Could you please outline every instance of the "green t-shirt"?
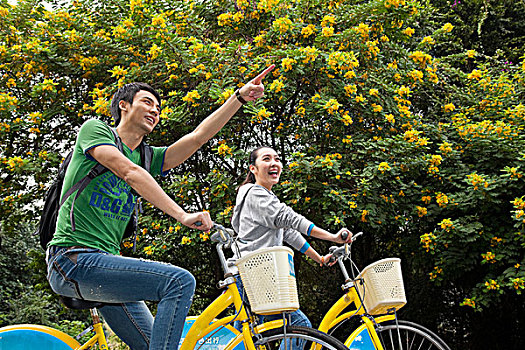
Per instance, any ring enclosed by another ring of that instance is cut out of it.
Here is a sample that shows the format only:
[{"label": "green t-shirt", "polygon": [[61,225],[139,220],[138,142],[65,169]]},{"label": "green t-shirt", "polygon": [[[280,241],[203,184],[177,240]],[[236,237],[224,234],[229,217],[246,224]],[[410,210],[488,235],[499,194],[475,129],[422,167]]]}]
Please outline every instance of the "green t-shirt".
[{"label": "green t-shirt", "polygon": [[[119,254],[121,240],[134,208],[135,197],[131,192],[131,187],[123,180],[108,170],[92,180],[76,200],[74,208],[75,232],[72,231],[70,219],[70,209],[76,192],[71,195],[60,208],[57,220],[57,226],[53,240],[48,244],[62,246],[83,246],[100,249],[113,254]],[[101,121],[94,119],[84,122],[78,134],[72,157],[65,176],[62,192],[62,196],[70,188],[87,174],[97,162],[89,155],[88,151],[95,147],[103,145],[116,145],[113,134],[107,125]],[[150,171],[151,175],[163,175],[162,170],[166,147],[153,147],[153,155]],[[134,163],[140,165],[140,152],[139,148],[132,151],[123,143],[124,155]]]}]

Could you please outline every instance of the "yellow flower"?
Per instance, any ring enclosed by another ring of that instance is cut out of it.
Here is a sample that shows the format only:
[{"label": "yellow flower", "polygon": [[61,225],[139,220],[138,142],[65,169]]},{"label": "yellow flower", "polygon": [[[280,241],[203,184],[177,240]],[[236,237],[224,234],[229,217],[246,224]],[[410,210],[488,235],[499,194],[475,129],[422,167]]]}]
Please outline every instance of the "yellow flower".
[{"label": "yellow flower", "polygon": [[134,27],[134,23],[133,20],[129,19],[127,19],[123,21],[122,24],[127,27],[130,28]]},{"label": "yellow flower", "polygon": [[233,16],[231,13],[228,12],[226,13],[221,14],[217,17],[218,21],[218,25],[221,26],[226,26],[231,24],[231,19],[232,21]]},{"label": "yellow flower", "polygon": [[413,28],[407,27],[404,31],[403,29],[403,34],[404,34],[410,37],[415,33],[415,30]]},{"label": "yellow flower", "polygon": [[495,263],[496,262],[495,258],[495,254],[491,252],[488,252],[484,254],[481,254],[484,260],[491,263]]},{"label": "yellow flower", "polygon": [[451,219],[443,219],[439,224],[441,228],[447,231],[449,231],[454,228],[453,223]]},{"label": "yellow flower", "polygon": [[474,69],[472,72],[467,75],[467,78],[470,79],[474,79],[479,80],[482,76],[482,74],[480,70]]},{"label": "yellow flower", "polygon": [[220,155],[224,155],[228,154],[230,155],[232,154],[232,150],[229,146],[224,143],[223,143],[218,147],[217,152]]},{"label": "yellow flower", "polygon": [[301,34],[306,38],[315,33],[316,29],[314,25],[313,24],[309,24],[309,25],[305,27],[301,30]]},{"label": "yellow flower", "polygon": [[278,30],[281,34],[283,34],[288,31],[291,25],[292,25],[292,21],[287,17],[283,17],[285,18],[280,18],[276,19],[273,23],[273,27]]},{"label": "yellow flower", "polygon": [[370,31],[370,27],[366,24],[362,23],[360,23],[356,29],[357,32],[364,38],[368,37],[369,31]]},{"label": "yellow flower", "polygon": [[124,69],[120,66],[115,66],[113,69],[108,71],[108,72],[112,73],[112,77],[117,77],[124,76],[127,74],[127,70]]},{"label": "yellow flower", "polygon": [[148,246],[143,249],[145,254],[147,255],[151,255],[153,253],[152,248],[151,246]]},{"label": "yellow flower", "polygon": [[55,86],[59,85],[57,84],[59,83],[55,83],[52,79],[44,79],[43,83],[42,84],[42,88],[45,92],[47,90],[51,91],[55,91]]},{"label": "yellow flower", "polygon": [[379,96],[378,91],[377,89],[373,89],[373,88],[369,90],[369,94],[372,96],[378,97]]},{"label": "yellow flower", "polygon": [[194,103],[196,99],[197,100],[201,98],[201,97],[198,91],[197,90],[193,90],[189,92],[181,99],[186,102],[190,102]]},{"label": "yellow flower", "polygon": [[467,50],[467,53],[466,54],[468,58],[474,58],[477,54],[478,53],[474,50]]},{"label": "yellow flower", "polygon": [[423,216],[427,215],[427,208],[418,206],[416,206],[417,212],[418,210],[418,215],[419,217],[423,217]]},{"label": "yellow flower", "polygon": [[[345,111],[345,112],[341,117],[341,119],[345,125],[346,126],[347,126],[353,123],[353,120],[347,111]],[[345,138],[343,141],[344,143],[348,143],[348,139]]]},{"label": "yellow flower", "polygon": [[287,58],[289,57],[282,59],[281,65],[284,70],[284,71],[288,71],[292,70],[293,66],[296,62],[296,60],[291,58]]},{"label": "yellow flower", "polygon": [[497,290],[501,287],[499,285],[496,281],[491,279],[492,280],[488,280],[490,281],[485,282],[485,286],[486,286],[488,290]]},{"label": "yellow flower", "polygon": [[385,114],[385,119],[391,124],[395,124],[395,118],[393,114],[387,114],[386,116]]},{"label": "yellow flower", "polygon": [[347,96],[349,96],[357,92],[357,88],[355,84],[350,84],[352,85],[346,85],[344,88],[346,92]]},{"label": "yellow flower", "polygon": [[325,27],[330,26],[335,24],[335,18],[333,16],[329,15],[325,15],[322,20],[321,25],[323,27]]},{"label": "yellow flower", "polygon": [[455,110],[455,105],[453,103],[449,103],[444,106],[444,111],[447,112],[451,112]]},{"label": "yellow flower", "polygon": [[521,278],[516,278],[512,279],[514,289],[518,290],[519,289],[525,289],[525,280]]},{"label": "yellow flower", "polygon": [[271,84],[269,88],[271,91],[280,92],[284,86],[284,83],[279,79],[275,79]]},{"label": "yellow flower", "polygon": [[334,35],[334,28],[332,27],[323,27],[322,30],[322,35],[326,37],[330,37]]},{"label": "yellow flower", "polygon": [[151,60],[155,60],[162,51],[163,50],[154,43],[151,47],[150,50],[147,51],[147,54],[150,56]]},{"label": "yellow flower", "polygon": [[384,108],[380,105],[372,103],[374,104],[371,105],[373,109],[373,111],[377,113],[382,111],[383,109]]},{"label": "yellow flower", "polygon": [[390,170],[391,168],[387,162],[381,162],[378,166],[378,170],[382,172],[380,173],[384,173],[386,171]]},{"label": "yellow flower", "polygon": [[444,194],[439,192],[439,193],[436,194],[436,202],[438,203],[439,207],[446,207],[449,202],[448,198],[449,197]]},{"label": "yellow flower", "polygon": [[474,308],[475,308],[476,305],[475,300],[469,298],[465,298],[463,302],[459,304],[461,305],[459,306],[468,306]]},{"label": "yellow flower", "polygon": [[191,243],[191,239],[189,237],[183,236],[181,242],[182,245]]},{"label": "yellow flower", "polygon": [[425,36],[421,42],[421,44],[427,44],[427,43],[431,45],[435,44],[435,42],[433,38],[429,36]]},{"label": "yellow flower", "polygon": [[420,236],[420,241],[425,249],[427,253],[428,252],[431,250],[434,250],[435,248],[436,243],[433,241],[437,238],[436,237],[434,234],[430,233],[426,234],[424,234]]},{"label": "yellow flower", "polygon": [[451,32],[454,27],[452,24],[448,23],[446,23],[441,29],[446,32]]},{"label": "yellow flower", "polygon": [[439,148],[445,155],[451,152],[452,152],[452,148],[450,143],[446,142],[443,142],[440,146]]},{"label": "yellow flower", "polygon": [[361,94],[355,97],[356,104],[357,103],[365,102],[366,101],[366,97],[365,99]]},{"label": "yellow flower", "polygon": [[367,210],[362,210],[361,215],[361,221],[363,222],[367,222],[367,218],[366,217],[369,213],[369,211]]},{"label": "yellow flower", "polygon": [[3,7],[0,6],[0,17],[7,17],[9,14],[9,10],[7,8]]},{"label": "yellow flower", "polygon": [[424,67],[427,63],[428,64],[432,62],[432,57],[428,54],[421,51],[415,51],[410,54],[408,56],[414,60],[414,62],[418,63],[422,66]]},{"label": "yellow flower", "polygon": [[405,96],[409,97],[411,92],[409,87],[407,87],[403,85],[398,89],[395,92],[401,96]]},{"label": "yellow flower", "polygon": [[160,14],[152,18],[152,26],[157,27],[165,28],[166,26],[166,22],[164,16],[164,14]]},{"label": "yellow flower", "polygon": [[417,70],[412,70],[412,71],[408,73],[408,76],[413,77],[411,78],[415,81],[422,81],[423,75],[423,73],[421,71]]},{"label": "yellow flower", "polygon": [[323,108],[328,111],[329,114],[333,114],[336,113],[341,105],[336,99],[330,99],[324,106]]}]

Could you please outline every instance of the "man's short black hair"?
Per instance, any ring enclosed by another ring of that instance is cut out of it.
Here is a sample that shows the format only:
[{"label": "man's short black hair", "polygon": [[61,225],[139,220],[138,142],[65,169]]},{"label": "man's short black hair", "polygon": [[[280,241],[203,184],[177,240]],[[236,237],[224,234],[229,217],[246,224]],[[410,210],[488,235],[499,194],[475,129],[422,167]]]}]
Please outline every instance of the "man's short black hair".
[{"label": "man's short black hair", "polygon": [[121,118],[121,111],[119,107],[119,101],[124,100],[132,105],[134,97],[139,91],[144,90],[149,92],[153,94],[156,98],[160,106],[161,102],[161,98],[158,92],[148,84],[139,82],[135,82],[124,85],[120,88],[114,95],[112,99],[110,110],[111,114],[115,121],[115,126],[119,125]]}]

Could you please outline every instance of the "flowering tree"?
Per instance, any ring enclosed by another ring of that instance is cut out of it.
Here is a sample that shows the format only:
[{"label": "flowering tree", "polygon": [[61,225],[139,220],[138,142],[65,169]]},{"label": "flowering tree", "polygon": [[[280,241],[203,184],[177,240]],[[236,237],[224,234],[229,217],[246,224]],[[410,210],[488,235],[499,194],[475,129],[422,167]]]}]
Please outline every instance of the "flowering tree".
[{"label": "flowering tree", "polygon": [[[32,219],[62,157],[74,141],[74,133],[85,119],[95,117],[111,123],[108,106],[115,89],[127,82],[144,81],[153,85],[163,96],[160,126],[147,138],[151,145],[167,145],[191,130],[239,87],[271,63],[278,65],[266,83],[266,99],[244,107],[210,143],[160,183],[185,209],[208,209],[217,222],[228,224],[235,201],[235,189],[245,175],[247,152],[260,144],[274,147],[286,162],[278,194],[282,200],[320,225],[335,231],[344,226],[367,233],[355,253],[362,264],[394,254],[402,256],[410,303],[421,308],[429,302],[428,297],[417,293],[419,287],[439,297],[431,302],[441,308],[439,320],[447,317],[445,301],[481,312],[504,299],[519,304],[525,281],[523,254],[525,220],[523,107],[525,63],[509,65],[471,49],[442,50],[450,42],[455,42],[454,24],[436,21],[432,7],[416,0],[353,1],[305,0],[169,1],[114,1],[79,3],[49,11],[34,1],[20,2],[15,8],[0,0],[0,148],[2,224],[6,232],[15,229],[19,220]],[[210,280],[220,277],[213,261],[203,261],[203,256],[212,256],[207,234],[188,230],[151,207],[140,219],[139,255],[169,261],[190,268],[202,283],[197,295],[208,296],[216,292]],[[324,289],[305,273],[300,288]],[[305,305],[320,315],[336,296],[333,291],[330,299],[316,309],[314,302]],[[207,300],[196,298],[195,307],[201,308]],[[302,262],[306,270],[319,268]],[[122,248],[130,255],[129,242]]]}]

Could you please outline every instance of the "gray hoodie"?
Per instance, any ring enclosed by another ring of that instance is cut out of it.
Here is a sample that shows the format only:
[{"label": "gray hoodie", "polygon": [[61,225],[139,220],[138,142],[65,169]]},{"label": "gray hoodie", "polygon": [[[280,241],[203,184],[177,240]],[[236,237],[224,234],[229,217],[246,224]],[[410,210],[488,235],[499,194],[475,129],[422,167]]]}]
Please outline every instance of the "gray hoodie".
[{"label": "gray hoodie", "polygon": [[[246,184],[239,189],[232,218],[232,226],[238,234],[239,240],[237,241],[241,257],[262,247],[282,246],[284,241],[295,249],[303,253],[311,246],[308,243],[301,234],[308,235],[314,226],[312,222],[294,211],[289,207],[280,201],[274,193],[262,186],[255,184]],[[238,258],[237,256],[228,260],[230,266]]]}]

